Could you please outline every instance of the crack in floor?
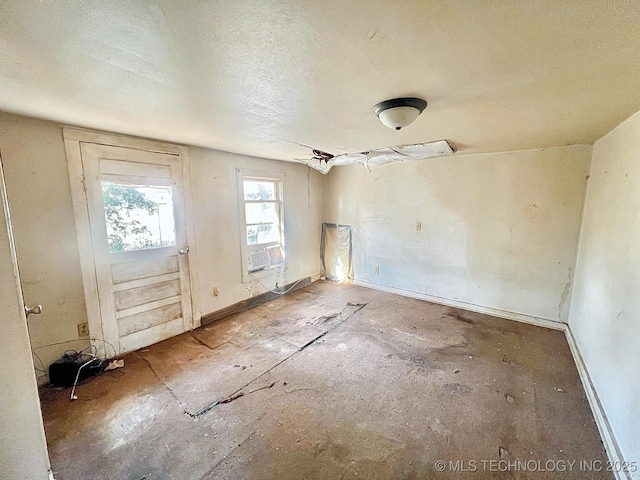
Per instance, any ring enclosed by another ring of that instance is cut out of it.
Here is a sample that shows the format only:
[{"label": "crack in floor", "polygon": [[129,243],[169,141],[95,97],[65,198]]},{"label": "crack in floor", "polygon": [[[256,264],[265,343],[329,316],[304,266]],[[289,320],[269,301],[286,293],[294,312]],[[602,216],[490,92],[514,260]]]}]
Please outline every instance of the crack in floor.
[{"label": "crack in floor", "polygon": [[[255,392],[273,387],[277,381],[272,382],[271,384],[246,393],[242,391],[251,384],[269,373],[274,369],[303,351],[307,348],[350,319],[358,312],[368,305],[369,302],[361,303],[357,303],[347,302],[346,306],[339,312],[328,316],[327,320],[341,316],[348,307],[358,307],[345,318],[338,322],[322,333],[308,342],[280,361],[226,397],[217,400],[194,413],[189,412],[186,408],[184,403],[180,400],[173,390],[156,372],[149,361],[143,356],[136,352],[139,358],[145,362],[153,374],[165,387],[186,415],[194,419],[196,419],[210,411],[218,405],[229,403],[241,397]],[[230,343],[235,345],[232,340],[227,341],[222,344],[212,348],[189,332],[192,338],[210,350],[213,350],[225,344]]]},{"label": "crack in floor", "polygon": [[184,405],[177,396],[173,390],[157,373],[154,369],[149,361],[143,356],[136,352],[136,353],[141,360],[145,362],[153,374],[165,387],[169,392],[174,399],[181,407],[185,414],[189,414],[186,409]]},{"label": "crack in floor", "polygon": [[190,331],[189,334],[191,337],[193,339],[199,344],[210,350],[213,350],[218,347],[222,345],[229,342],[223,342],[225,343],[215,346],[217,347],[212,347],[199,338],[195,335],[194,335],[193,331]]},{"label": "crack in floor", "polygon": [[261,374],[256,377],[235,391],[231,395],[213,402],[195,413],[185,412],[188,415],[193,418],[197,418],[207,413],[220,404],[228,403],[228,399],[237,395],[238,398],[243,395],[238,395],[243,389],[272,371],[274,369],[303,351],[307,348],[315,343],[319,340],[354,316],[358,312],[364,308],[369,302],[363,303],[357,303],[347,302],[345,307],[332,318],[340,317],[348,307],[357,307],[352,313],[332,326],[324,332],[308,342]]}]

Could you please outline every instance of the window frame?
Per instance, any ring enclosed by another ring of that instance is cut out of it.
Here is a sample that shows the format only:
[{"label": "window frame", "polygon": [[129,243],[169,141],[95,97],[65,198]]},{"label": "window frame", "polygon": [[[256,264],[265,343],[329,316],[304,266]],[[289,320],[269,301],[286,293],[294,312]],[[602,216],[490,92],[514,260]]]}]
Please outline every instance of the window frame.
[{"label": "window frame", "polygon": [[[284,232],[284,180],[287,175],[281,172],[244,169],[237,168],[239,216],[241,259],[242,283],[279,274],[286,269],[285,241]],[[275,203],[277,206],[280,241],[274,241],[252,245],[248,245],[247,238],[247,227],[255,224],[248,224],[246,220],[246,204]],[[281,263],[250,273],[248,269],[249,252],[255,248],[267,248],[280,245],[282,253]],[[244,184],[245,180],[269,181],[275,183],[276,200],[245,200]]]},{"label": "window frame", "polygon": [[[179,212],[174,201],[175,195],[174,188],[176,187],[169,182],[157,181],[151,182],[141,178],[134,180],[116,178],[112,175],[103,175],[99,182],[103,192],[103,202],[102,207],[107,235],[107,249],[110,255],[122,255],[131,252],[136,252],[149,250],[170,249],[176,249],[178,239],[176,229],[176,222],[180,219],[178,218]],[[106,215],[106,207],[104,204],[104,185],[108,183],[113,185],[122,186],[149,188],[165,188],[170,192],[171,198],[171,210],[173,218],[174,242],[172,245],[167,245],[156,247],[116,251],[111,251],[111,247],[108,236],[109,228],[109,224]]]}]

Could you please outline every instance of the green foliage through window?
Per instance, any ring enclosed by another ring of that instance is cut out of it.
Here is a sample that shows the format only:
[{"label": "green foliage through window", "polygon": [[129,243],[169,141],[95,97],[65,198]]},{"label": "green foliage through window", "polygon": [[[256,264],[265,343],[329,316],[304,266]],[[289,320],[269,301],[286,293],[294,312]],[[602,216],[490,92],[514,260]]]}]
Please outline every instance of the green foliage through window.
[{"label": "green foliage through window", "polygon": [[274,181],[258,180],[244,180],[245,217],[247,232],[247,245],[256,245],[280,241],[280,216],[279,207],[277,199],[277,183]]},{"label": "green foliage through window", "polygon": [[173,222],[173,207],[170,187],[153,187],[125,185],[103,182],[103,199],[108,238],[109,249],[112,253],[135,250],[149,249],[175,245],[175,234]]}]

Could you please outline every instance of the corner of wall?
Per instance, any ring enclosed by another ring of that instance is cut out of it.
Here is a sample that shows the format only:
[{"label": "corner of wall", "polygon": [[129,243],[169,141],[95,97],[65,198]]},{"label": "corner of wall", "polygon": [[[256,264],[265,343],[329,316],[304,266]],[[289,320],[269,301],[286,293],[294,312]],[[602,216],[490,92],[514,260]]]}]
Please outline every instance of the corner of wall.
[{"label": "corner of wall", "polygon": [[[636,160],[640,154],[640,113],[638,111],[595,142],[592,148],[588,182],[583,203],[567,332],[568,339],[607,452],[613,465],[623,465],[624,460],[637,462],[640,457],[640,444],[637,433],[640,426],[637,400],[640,396],[637,383],[630,380],[629,375],[636,371],[640,362],[637,339],[640,335],[640,303],[632,293],[640,287],[635,273],[640,267],[640,243],[634,233],[640,229],[640,220],[637,215],[637,197],[640,192],[640,169]],[[636,472],[614,471],[618,478],[640,478],[640,465],[635,464]]]}]

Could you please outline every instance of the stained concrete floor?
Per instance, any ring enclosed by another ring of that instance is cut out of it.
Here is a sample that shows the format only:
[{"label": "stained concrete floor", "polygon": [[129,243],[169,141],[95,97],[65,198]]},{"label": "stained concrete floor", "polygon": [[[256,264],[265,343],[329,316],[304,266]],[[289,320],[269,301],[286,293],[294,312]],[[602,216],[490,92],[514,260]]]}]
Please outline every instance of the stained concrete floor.
[{"label": "stained concrete floor", "polygon": [[[254,309],[125,356],[125,368],[104,374],[77,388],[78,401],[69,402],[69,390],[42,389],[42,404],[50,455],[56,479],[293,479],[364,478],[368,479],[485,478],[612,478],[605,473],[585,472],[579,463],[559,473],[564,461],[606,462],[606,456],[567,343],[561,332],[415,300],[355,286],[319,282]],[[445,472],[436,471],[436,460],[445,460]],[[456,461],[467,472],[453,472]]]}]

